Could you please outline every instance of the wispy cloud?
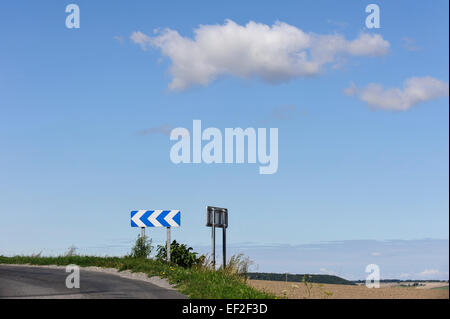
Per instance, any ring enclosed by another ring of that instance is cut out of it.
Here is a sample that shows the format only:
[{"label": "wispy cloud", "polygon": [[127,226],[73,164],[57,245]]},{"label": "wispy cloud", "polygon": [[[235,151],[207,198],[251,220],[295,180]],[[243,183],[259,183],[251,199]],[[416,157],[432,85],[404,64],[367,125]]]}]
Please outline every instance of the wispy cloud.
[{"label": "wispy cloud", "polygon": [[340,21],[336,21],[332,19],[328,19],[327,22],[329,24],[342,29],[347,28],[349,24],[346,22]]},{"label": "wispy cloud", "polygon": [[339,273],[336,272],[323,267],[321,269],[320,267],[320,272],[324,273],[325,274],[330,275],[339,276]]},{"label": "wispy cloud", "polygon": [[293,104],[283,104],[275,107],[260,121],[261,125],[273,125],[275,121],[279,124],[279,122],[283,121],[288,121],[293,119],[299,116],[303,117],[308,115],[307,109],[301,109]]},{"label": "wispy cloud", "polygon": [[276,107],[272,110],[271,117],[278,120],[286,120],[291,119],[294,115],[296,110],[296,106],[292,104],[288,104],[290,105],[283,105]]},{"label": "wispy cloud", "polygon": [[424,102],[441,97],[449,96],[449,84],[428,76],[426,77],[413,77],[406,80],[402,89],[398,88],[392,88],[384,89],[382,85],[373,83],[364,88],[357,88],[352,82],[350,87],[343,90],[344,94],[351,96],[356,96],[361,100],[365,102],[370,106],[376,108],[392,110],[404,111],[419,103]]},{"label": "wispy cloud", "polygon": [[170,125],[167,123],[165,123],[160,126],[148,128],[148,129],[141,130],[137,133],[140,135],[145,135],[160,134],[164,135],[169,136],[171,132],[174,127]]},{"label": "wispy cloud", "polygon": [[417,51],[421,49],[417,46],[417,45],[415,40],[411,38],[407,37],[404,37],[402,40],[402,44],[403,48],[407,50],[408,51]]},{"label": "wispy cloud", "polygon": [[305,77],[317,75],[323,71],[325,65],[334,63],[338,56],[381,56],[388,53],[390,45],[381,35],[362,33],[356,39],[348,40],[338,34],[321,35],[312,33],[307,33],[296,27],[282,22],[278,22],[271,26],[251,21],[245,25],[239,25],[231,20],[226,20],[223,25],[202,25],[194,30],[194,38],[183,37],[175,30],[167,28],[161,31],[156,30],[156,36],[149,36],[139,31],[131,33],[130,40],[145,50],[151,47],[158,48],[164,56],[169,57],[172,63],[170,71],[173,78],[168,87],[172,90],[180,90],[188,88],[194,85],[207,85],[222,75],[231,75],[244,78],[259,78],[266,82],[274,84],[300,77]]},{"label": "wispy cloud", "polygon": [[440,273],[440,271],[435,269],[427,269],[419,273],[420,276],[431,276],[436,275]]},{"label": "wispy cloud", "polygon": [[379,252],[372,252],[371,255],[376,257],[377,256],[381,256],[381,253]]},{"label": "wispy cloud", "polygon": [[125,43],[124,42],[124,37],[122,36],[115,36],[112,38],[121,44]]}]

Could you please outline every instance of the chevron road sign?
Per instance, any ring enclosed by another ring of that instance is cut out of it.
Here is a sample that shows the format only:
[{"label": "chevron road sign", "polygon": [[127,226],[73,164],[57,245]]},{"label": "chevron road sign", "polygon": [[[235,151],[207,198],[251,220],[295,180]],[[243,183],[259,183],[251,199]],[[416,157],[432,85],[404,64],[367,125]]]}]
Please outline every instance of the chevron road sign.
[{"label": "chevron road sign", "polygon": [[131,211],[131,227],[138,227],[142,228],[151,227],[180,227],[181,221],[180,223],[181,212],[178,210],[138,210],[136,211]]}]

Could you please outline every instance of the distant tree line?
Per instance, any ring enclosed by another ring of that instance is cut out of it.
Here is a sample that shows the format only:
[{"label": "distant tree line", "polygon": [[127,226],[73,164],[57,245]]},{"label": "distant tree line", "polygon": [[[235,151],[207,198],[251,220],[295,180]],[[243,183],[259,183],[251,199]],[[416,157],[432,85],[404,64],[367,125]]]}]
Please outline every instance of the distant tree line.
[{"label": "distant tree line", "polygon": [[[411,282],[415,282],[419,283],[424,282],[447,282],[448,284],[448,280],[409,280],[391,279],[382,279],[381,278],[380,283],[398,283]],[[355,283],[365,283],[365,280],[355,280],[357,281],[352,281]]]},{"label": "distant tree line", "polygon": [[253,272],[248,274],[248,279],[261,280],[279,281],[298,282],[302,282],[303,277],[306,276],[308,282],[312,283],[329,284],[354,285],[356,285],[353,282],[337,276],[332,275],[320,274],[297,274],[275,273],[265,273]]}]

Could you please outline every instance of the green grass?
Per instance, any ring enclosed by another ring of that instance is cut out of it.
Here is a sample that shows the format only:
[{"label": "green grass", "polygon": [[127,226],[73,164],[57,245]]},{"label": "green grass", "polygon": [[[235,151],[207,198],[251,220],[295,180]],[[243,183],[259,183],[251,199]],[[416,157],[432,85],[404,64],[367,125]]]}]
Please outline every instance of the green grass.
[{"label": "green grass", "polygon": [[449,286],[444,286],[440,287],[432,288],[432,290],[449,290]]},{"label": "green grass", "polygon": [[82,267],[93,266],[108,268],[115,268],[120,271],[127,270],[134,272],[141,272],[145,273],[149,276],[159,276],[163,278],[167,278],[171,284],[174,284],[178,291],[193,299],[201,298],[210,299],[259,299],[276,298],[273,295],[257,290],[247,285],[242,277],[233,274],[201,268],[192,268],[188,269],[177,266],[169,265],[163,262],[151,259],[142,259],[126,257],[67,256],[53,257],[36,257],[18,256],[10,257],[0,256],[0,264],[20,264],[43,265],[62,265],[75,264]]}]

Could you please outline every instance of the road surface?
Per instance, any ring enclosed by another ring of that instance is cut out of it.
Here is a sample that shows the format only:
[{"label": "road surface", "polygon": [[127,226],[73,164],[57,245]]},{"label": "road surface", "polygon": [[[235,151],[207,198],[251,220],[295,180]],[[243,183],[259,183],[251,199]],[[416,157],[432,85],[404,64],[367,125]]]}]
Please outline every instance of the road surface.
[{"label": "road surface", "polygon": [[113,274],[91,271],[87,271],[80,267],[80,289],[74,288],[68,289],[65,284],[67,276],[71,273],[66,273],[64,268],[60,269],[37,267],[12,266],[8,265],[0,265],[0,298],[60,298],[64,299],[95,298],[136,298],[159,299],[175,299],[186,298],[185,296],[173,290],[160,287],[148,282],[124,278]]}]

